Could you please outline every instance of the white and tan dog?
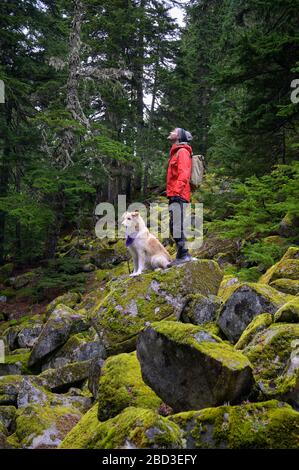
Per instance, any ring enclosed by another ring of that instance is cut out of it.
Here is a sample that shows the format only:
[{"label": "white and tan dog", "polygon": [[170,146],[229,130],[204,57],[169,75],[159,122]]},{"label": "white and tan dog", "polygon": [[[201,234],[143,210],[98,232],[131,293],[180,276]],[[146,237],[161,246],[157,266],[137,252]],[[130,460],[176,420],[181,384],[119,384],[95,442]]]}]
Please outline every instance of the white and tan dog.
[{"label": "white and tan dog", "polygon": [[134,271],[129,276],[136,276],[141,274],[146,269],[153,269],[160,268],[164,269],[170,266],[171,259],[169,253],[155,236],[150,233],[138,210],[131,212],[125,212],[122,217],[122,223],[126,228],[126,245],[132,255],[134,264]]}]

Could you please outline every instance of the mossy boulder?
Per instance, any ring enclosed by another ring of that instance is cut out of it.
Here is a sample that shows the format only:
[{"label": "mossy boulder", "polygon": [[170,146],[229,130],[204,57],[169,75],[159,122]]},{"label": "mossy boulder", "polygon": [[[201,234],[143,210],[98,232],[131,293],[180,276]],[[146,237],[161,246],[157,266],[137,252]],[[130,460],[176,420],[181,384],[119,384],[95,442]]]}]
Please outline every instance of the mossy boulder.
[{"label": "mossy boulder", "polygon": [[8,433],[4,425],[0,422],[0,449],[7,449],[14,448],[13,446],[9,445],[8,440],[7,442],[8,434]]},{"label": "mossy boulder", "polygon": [[276,322],[297,323],[299,323],[299,296],[298,296],[288,302],[284,305],[275,313],[274,320]]},{"label": "mossy boulder", "polygon": [[32,449],[49,448],[56,448],[61,442],[66,435],[78,422],[83,415],[75,408],[58,406],[54,407],[34,405],[30,405],[17,411],[16,430],[14,434],[8,438],[8,442],[16,442],[23,448]]},{"label": "mossy boulder", "polygon": [[243,354],[247,356],[253,366],[253,373],[257,384],[261,392],[260,395],[261,399],[270,398],[275,398],[288,401],[298,407],[299,405],[299,324],[275,323],[266,329],[256,334],[252,341],[243,350]]},{"label": "mossy boulder", "polygon": [[71,363],[61,367],[57,369],[49,369],[44,371],[38,376],[44,386],[52,391],[65,391],[71,387],[81,386],[88,377],[90,368],[91,360],[87,361],[83,361]]},{"label": "mossy boulder", "polygon": [[197,325],[214,322],[217,317],[217,312],[221,305],[221,301],[216,295],[211,295],[205,296],[201,294],[194,294],[187,297],[186,302],[182,310],[180,317],[180,321]]},{"label": "mossy boulder", "polygon": [[31,348],[40,334],[43,327],[44,321],[44,315],[26,315],[17,319],[11,320],[1,325],[0,329],[0,333],[9,351],[20,348]]},{"label": "mossy boulder", "polygon": [[13,287],[14,289],[18,290],[30,285],[31,286],[35,285],[39,279],[42,275],[42,271],[41,268],[37,268],[37,269],[30,271],[15,277],[9,278],[9,285]]},{"label": "mossy boulder", "polygon": [[99,420],[102,421],[112,418],[126,408],[130,406],[140,407],[158,410],[163,401],[143,382],[139,361],[136,356],[136,351],[129,354],[124,353],[108,358],[103,365],[99,382],[98,397],[99,406],[98,413]]},{"label": "mossy boulder", "polygon": [[20,386],[17,399],[17,405],[18,409],[34,404],[38,404],[40,406],[56,406],[60,405],[62,406],[73,407],[84,413],[91,407],[91,397],[85,396],[80,389],[71,388],[69,392],[64,394],[62,393],[57,394],[51,392],[43,386],[43,379],[37,376],[25,376]]},{"label": "mossy boulder", "polygon": [[12,263],[8,263],[0,267],[0,281],[1,283],[5,281],[6,279],[10,277],[12,273],[14,268],[14,264]]},{"label": "mossy boulder", "polygon": [[159,415],[153,410],[131,407],[126,408],[122,413],[102,423],[97,420],[97,410],[95,406],[88,412],[66,437],[60,445],[59,449],[140,449],[144,448],[149,449],[181,449],[183,445],[180,428],[173,422]]},{"label": "mossy boulder", "polygon": [[279,224],[278,233],[281,237],[286,237],[286,238],[298,236],[299,232],[299,219],[298,215],[288,212]]},{"label": "mossy boulder", "polygon": [[217,293],[222,277],[222,272],[217,264],[210,260],[197,260],[159,272],[157,271],[143,274],[139,276],[109,282],[110,291],[103,301],[93,310],[92,315],[93,324],[99,335],[103,340],[109,355],[123,352],[130,352],[135,349],[137,335],[149,323],[168,318],[175,319],[179,317],[187,295],[200,293],[206,296]]},{"label": "mossy boulder", "polygon": [[240,239],[234,239],[222,238],[218,237],[216,233],[211,233],[206,235],[203,243],[200,248],[195,250],[191,250],[192,255],[202,259],[212,259],[221,253],[230,253],[230,257],[231,261],[235,261],[238,255],[240,248]]},{"label": "mossy boulder", "polygon": [[68,292],[64,294],[57,297],[47,305],[46,310],[46,318],[49,318],[50,314],[54,311],[59,304],[62,304],[67,307],[72,308],[78,303],[80,302],[81,298],[81,294],[76,292]]},{"label": "mossy boulder", "polygon": [[18,349],[8,354],[5,355],[5,362],[0,364],[0,376],[10,375],[14,375],[30,373],[28,366],[28,362],[30,355],[30,349]]},{"label": "mossy boulder", "polygon": [[221,299],[223,301],[230,295],[232,286],[235,287],[241,284],[241,282],[236,276],[225,274],[227,275],[224,275],[218,290],[217,297]]},{"label": "mossy boulder", "polygon": [[74,362],[85,361],[97,357],[106,358],[106,352],[102,342],[99,338],[93,327],[88,330],[71,336],[63,346],[55,353],[51,357],[42,367],[42,370],[46,370],[52,368],[58,368]]},{"label": "mossy boulder", "polygon": [[54,352],[59,346],[63,345],[72,334],[87,330],[90,326],[88,319],[83,315],[61,304],[59,304],[51,314],[49,318],[45,324],[41,333],[33,347],[29,361],[29,367],[40,363],[48,358],[49,354]]},{"label": "mossy boulder", "polygon": [[218,324],[225,335],[231,342],[236,343],[246,328],[256,316],[262,313],[269,313],[274,314],[279,308],[293,297],[275,290],[270,286],[258,283],[244,283],[240,285],[232,285],[230,292],[226,292],[225,300],[219,312]]},{"label": "mossy boulder", "polygon": [[129,272],[128,266],[128,262],[123,262],[118,265],[110,269],[99,269],[95,272],[95,276],[98,282],[107,281],[119,278],[120,276],[124,277],[128,276]]},{"label": "mossy boulder", "polygon": [[23,378],[21,375],[10,375],[6,376],[0,376],[0,405],[17,405],[17,399],[21,384],[22,384]]},{"label": "mossy boulder", "polygon": [[299,280],[285,279],[277,279],[277,280],[270,282],[269,285],[279,291],[292,295],[298,295],[299,293]]},{"label": "mossy boulder", "polygon": [[13,406],[0,406],[0,422],[10,434],[14,429],[15,428],[16,412],[16,408]]},{"label": "mossy boulder", "polygon": [[20,348],[32,348],[34,344],[39,336],[42,330],[44,325],[43,321],[45,317],[42,315],[36,315],[32,316],[27,316],[20,319],[17,324],[9,327],[3,333],[3,337],[9,349],[12,350]]},{"label": "mossy boulder", "polygon": [[299,448],[299,413],[286,404],[275,400],[265,402],[244,404],[237,406],[223,406],[215,408],[209,408],[199,411],[186,412],[171,416],[169,419],[179,426],[183,433],[183,438],[187,449],[286,449]]},{"label": "mossy boulder", "polygon": [[264,313],[256,316],[249,325],[248,325],[235,345],[235,349],[241,350],[245,348],[251,341],[257,333],[264,330],[270,326],[274,321],[273,315],[269,313]]},{"label": "mossy boulder", "polygon": [[299,247],[292,247],[294,246],[288,248],[288,249],[280,261],[275,264],[268,269],[265,274],[260,277],[259,282],[262,283],[269,284],[274,281],[278,279],[284,279],[299,280]]},{"label": "mossy boulder", "polygon": [[152,324],[144,330],[139,336],[137,344],[137,356],[140,362],[143,380],[162,398],[164,402],[176,411],[199,409],[211,406],[217,406],[227,401],[235,403],[250,392],[253,384],[252,370],[250,363],[244,355],[216,336],[206,332],[201,327],[187,324],[166,321]]},{"label": "mossy boulder", "polygon": [[89,261],[97,267],[103,269],[108,269],[112,267],[121,263],[122,262],[130,259],[130,255],[126,247],[124,239],[119,239],[113,244],[109,244],[103,247],[95,252],[91,252],[89,256]]}]

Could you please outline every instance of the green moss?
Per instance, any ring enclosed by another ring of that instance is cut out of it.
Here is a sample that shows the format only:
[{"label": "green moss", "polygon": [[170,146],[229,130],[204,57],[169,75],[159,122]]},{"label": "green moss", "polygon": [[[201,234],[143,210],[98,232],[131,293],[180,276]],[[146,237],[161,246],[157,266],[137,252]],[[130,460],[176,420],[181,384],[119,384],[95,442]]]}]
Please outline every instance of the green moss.
[{"label": "green moss", "polygon": [[88,448],[89,442],[93,440],[97,432],[97,429],[100,425],[100,423],[97,416],[98,412],[98,406],[96,403],[81,419],[77,424],[66,436],[59,446],[59,448],[66,449],[84,449]]},{"label": "green moss", "polygon": [[290,246],[285,253],[282,258],[282,260],[291,259],[299,259],[299,247],[297,246]]},{"label": "green moss", "polygon": [[275,313],[274,320],[276,322],[298,323],[299,323],[299,297],[295,297],[294,299],[288,302],[284,305]]},{"label": "green moss", "polygon": [[153,409],[157,410],[163,401],[143,382],[139,362],[136,356],[136,351],[129,354],[122,354],[108,358],[105,363],[101,371],[101,375],[99,385],[99,420],[104,421],[117,415],[124,409],[131,406]]},{"label": "green moss", "polygon": [[107,283],[110,291],[94,310],[92,314],[94,325],[99,334],[103,336],[107,350],[113,353],[122,352],[129,352],[135,348],[136,336],[144,327],[146,323],[158,321],[167,318],[175,320],[180,310],[184,297],[189,294],[201,293],[206,295],[215,294],[222,278],[222,274],[217,264],[210,260],[199,260],[176,268],[172,268],[162,272],[157,271],[143,274],[137,277],[117,280]]},{"label": "green moss", "polygon": [[205,336],[201,337],[200,333],[205,331],[202,327],[174,322],[162,321],[164,322],[155,323],[151,326],[157,333],[163,335],[179,344],[188,345],[200,352],[211,357],[217,361],[220,361],[224,366],[238,370],[242,369],[250,364],[246,357],[241,352],[234,350],[233,346],[224,342],[219,338],[213,334],[209,334],[209,338]]},{"label": "green moss", "polygon": [[12,353],[8,355],[5,356],[5,363],[3,364],[12,365],[16,365],[20,364],[21,366],[21,373],[24,374],[30,374],[30,371],[28,367],[28,362],[30,354],[30,351],[22,349],[20,350],[16,350]]},{"label": "green moss", "polygon": [[284,255],[279,262],[269,268],[264,275],[260,278],[259,282],[267,284],[271,282],[281,278],[288,279],[299,280],[299,247],[289,247]]},{"label": "green moss", "polygon": [[12,287],[8,287],[0,291],[0,295],[2,296],[6,296],[9,299],[14,297],[16,293],[16,292]]},{"label": "green moss", "polygon": [[4,282],[7,278],[11,276],[12,273],[14,268],[14,264],[12,263],[8,263],[0,267],[0,282]]},{"label": "green moss", "polygon": [[281,247],[285,247],[287,242],[284,238],[277,235],[272,235],[274,236],[269,236],[262,239],[265,243],[275,245]]},{"label": "green moss", "polygon": [[78,382],[81,382],[87,378],[89,373],[90,367],[90,359],[85,361],[73,362],[61,367],[58,369],[48,369],[39,374],[39,378],[46,384],[46,386],[52,390],[59,389],[64,386],[74,384]]},{"label": "green moss", "polygon": [[18,415],[16,421],[16,430],[13,436],[24,448],[36,447],[34,440],[45,435],[47,443],[42,445],[42,447],[57,447],[58,444],[75,424],[80,420],[81,416],[78,410],[72,407],[57,406],[55,407],[34,405],[30,405],[22,409],[18,410]]},{"label": "green moss", "polygon": [[[170,449],[182,448],[183,444],[180,435],[181,433],[179,427],[174,423],[160,416],[152,410],[130,407],[124,410],[121,414],[103,423],[96,423],[95,412],[90,410],[89,416],[84,419],[84,423],[79,423],[68,435],[61,444],[59,448],[70,449],[82,448],[91,449],[150,448]],[[85,433],[85,437],[81,436]]]},{"label": "green moss", "polygon": [[81,297],[80,293],[74,292],[68,292],[64,294],[55,298],[46,308],[46,316],[49,317],[49,316],[55,309],[59,304],[62,304],[68,307],[72,308],[80,301]]},{"label": "green moss", "polygon": [[184,439],[195,448],[230,448],[234,449],[267,448],[271,449],[276,448],[299,448],[299,442],[298,438],[299,428],[299,413],[295,411],[287,404],[273,400],[267,402],[239,405],[241,406],[223,406],[216,408],[205,409],[198,412],[180,413],[169,418],[181,427],[184,432]]},{"label": "green moss", "polygon": [[0,325],[0,334],[1,336],[5,334],[6,334],[7,330],[12,327],[17,327],[16,330],[19,331],[24,328],[26,327],[30,327],[37,323],[39,323],[43,321],[45,321],[45,315],[43,314],[37,314],[39,315],[34,315],[28,316],[30,315],[23,316],[17,319],[15,319],[5,322],[4,323]]},{"label": "green moss", "polygon": [[208,322],[200,325],[201,329],[213,335],[217,336],[221,339],[223,339],[223,334],[220,328],[216,322]]},{"label": "green moss", "polygon": [[9,394],[9,395],[13,394],[17,394],[19,390],[19,388],[24,378],[20,375],[9,375],[7,376],[0,376],[0,394]]},{"label": "green moss", "polygon": [[284,371],[292,351],[292,342],[299,339],[299,325],[295,324],[289,324],[277,323],[255,335],[253,340],[243,351],[253,365],[253,372],[257,382],[271,380],[273,392],[275,390],[275,381]]},{"label": "green moss", "polygon": [[296,295],[299,294],[299,280],[283,279],[277,279],[277,280],[270,282],[270,286],[274,288],[279,291],[292,295]]},{"label": "green moss", "polygon": [[244,349],[250,342],[257,333],[265,329],[273,323],[273,318],[272,314],[268,313],[262,313],[264,314],[257,315],[247,327],[242,334],[238,341],[235,345],[235,349]]}]

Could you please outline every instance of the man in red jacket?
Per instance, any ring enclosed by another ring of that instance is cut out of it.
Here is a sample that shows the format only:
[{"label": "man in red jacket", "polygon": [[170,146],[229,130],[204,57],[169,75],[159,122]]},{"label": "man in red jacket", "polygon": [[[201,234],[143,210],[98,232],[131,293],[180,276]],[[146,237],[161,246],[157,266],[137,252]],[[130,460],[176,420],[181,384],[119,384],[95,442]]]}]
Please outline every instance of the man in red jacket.
[{"label": "man in red jacket", "polygon": [[171,237],[175,240],[177,249],[176,260],[171,264],[179,264],[193,259],[185,246],[186,241],[183,226],[186,207],[190,200],[191,196],[190,183],[192,160],[192,149],[188,142],[192,140],[192,135],[187,131],[181,128],[175,128],[168,137],[172,144],[168,165],[167,174],[167,181],[166,194],[169,200],[170,222],[169,226]]}]

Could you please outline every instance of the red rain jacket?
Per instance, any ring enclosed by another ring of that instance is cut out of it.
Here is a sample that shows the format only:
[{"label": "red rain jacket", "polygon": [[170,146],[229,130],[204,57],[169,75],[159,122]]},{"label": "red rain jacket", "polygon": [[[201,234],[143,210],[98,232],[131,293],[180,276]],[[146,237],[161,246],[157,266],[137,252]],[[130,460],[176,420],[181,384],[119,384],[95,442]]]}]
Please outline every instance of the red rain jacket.
[{"label": "red rain jacket", "polygon": [[167,197],[175,196],[179,196],[189,202],[191,197],[190,183],[192,160],[192,149],[190,145],[184,144],[173,144],[170,150],[170,157],[168,162],[167,177],[167,184],[166,191]]}]

